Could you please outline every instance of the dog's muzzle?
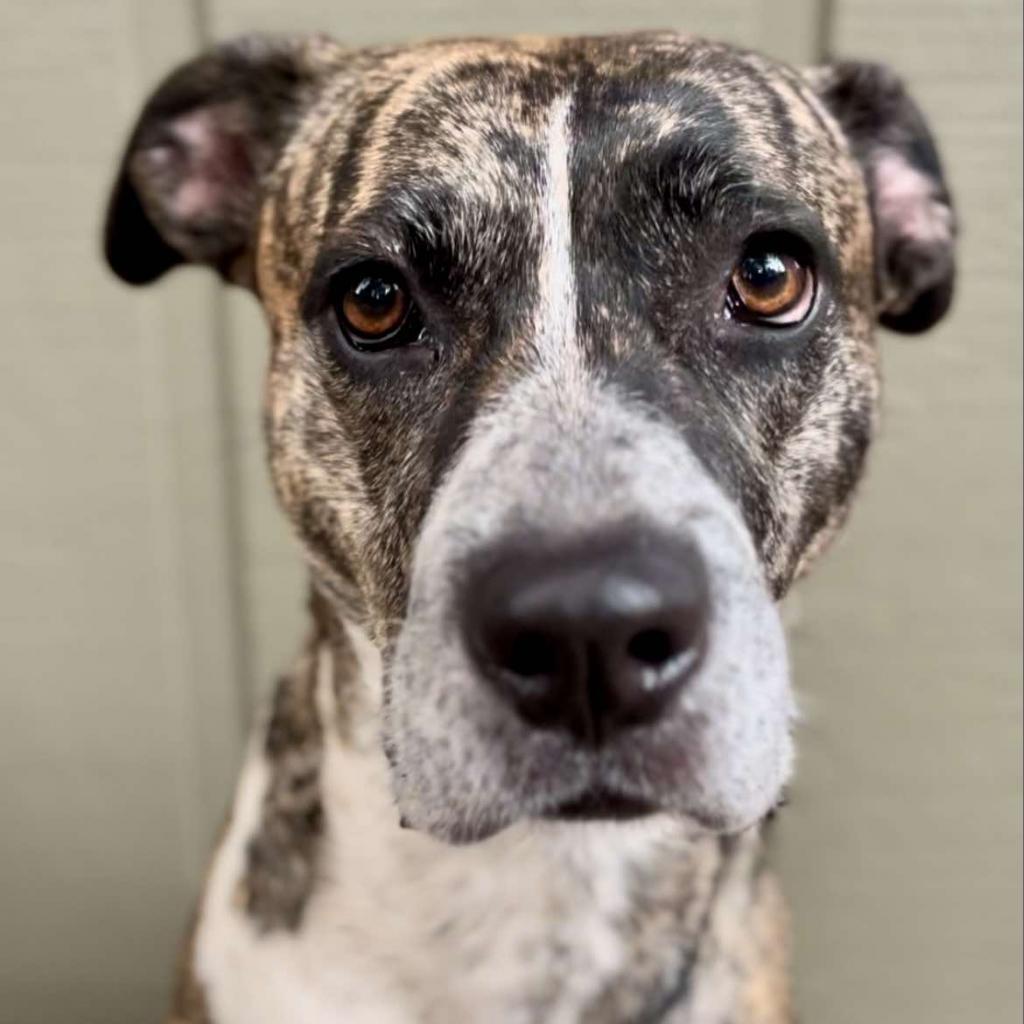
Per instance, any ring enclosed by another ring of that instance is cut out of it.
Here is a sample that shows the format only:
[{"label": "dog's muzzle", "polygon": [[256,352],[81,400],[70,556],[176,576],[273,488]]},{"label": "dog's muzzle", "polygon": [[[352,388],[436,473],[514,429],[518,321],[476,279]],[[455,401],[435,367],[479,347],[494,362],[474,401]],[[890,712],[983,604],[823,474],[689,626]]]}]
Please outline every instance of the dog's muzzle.
[{"label": "dog's muzzle", "polygon": [[416,550],[407,613],[385,675],[384,740],[399,810],[407,823],[450,841],[479,840],[522,818],[620,816],[661,811],[688,817],[707,827],[732,831],[753,823],[773,808],[790,770],[792,705],[782,630],[751,537],[738,511],[688,446],[681,430],[638,401],[579,373],[571,381],[523,380],[479,418],[429,510]]}]

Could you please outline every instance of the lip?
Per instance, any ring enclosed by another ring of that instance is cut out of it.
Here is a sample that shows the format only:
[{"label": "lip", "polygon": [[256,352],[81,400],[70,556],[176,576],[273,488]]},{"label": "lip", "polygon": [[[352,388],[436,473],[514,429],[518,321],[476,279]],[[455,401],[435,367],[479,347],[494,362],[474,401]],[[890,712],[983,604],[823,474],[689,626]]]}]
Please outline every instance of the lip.
[{"label": "lip", "polygon": [[544,812],[543,817],[548,819],[567,820],[627,820],[656,813],[660,809],[648,800],[617,792],[613,790],[602,788],[588,791],[567,801],[563,802]]}]

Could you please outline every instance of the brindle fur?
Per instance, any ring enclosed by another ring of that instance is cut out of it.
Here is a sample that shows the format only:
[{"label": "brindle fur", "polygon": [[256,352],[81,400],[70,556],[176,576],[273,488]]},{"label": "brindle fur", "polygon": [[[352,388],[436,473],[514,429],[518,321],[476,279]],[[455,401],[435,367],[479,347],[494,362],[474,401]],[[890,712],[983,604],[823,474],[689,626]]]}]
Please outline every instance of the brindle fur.
[{"label": "brindle fur", "polygon": [[[434,42],[407,47],[348,50],[325,38],[235,41],[180,69],[153,95],[130,141],[108,220],[107,257],[124,279],[144,284],[179,262],[204,262],[259,294],[273,336],[264,416],[276,491],[305,546],[313,577],[315,633],[295,669],[279,683],[262,744],[270,778],[236,897],[257,930],[275,934],[300,933],[308,903],[317,896],[324,809],[320,781],[325,735],[348,743],[374,714],[359,694],[360,670],[343,622],[362,630],[388,663],[407,613],[413,554],[432,501],[461,454],[475,420],[543,359],[532,318],[543,239],[544,138],[553,104],[568,103],[577,344],[587,374],[642,401],[676,429],[741,513],[772,595],[780,598],[842,525],[872,435],[878,390],[874,321],[905,331],[922,330],[944,313],[952,293],[952,218],[937,156],[919,113],[890,72],[870,65],[837,65],[802,73],[750,52],[671,33],[606,38]],[[635,871],[629,885],[630,912],[615,926],[632,959],[580,1012],[580,1021],[779,1024],[790,1019],[784,908],[764,864],[756,829],[731,837],[684,830]],[[781,342],[741,342],[707,313],[721,298],[721,272],[752,230],[775,221],[798,226],[814,249],[824,287],[813,330]],[[328,282],[334,269],[360,255],[412,267],[414,296],[430,324],[417,345],[385,362],[344,350],[329,323]],[[553,936],[546,979],[522,995],[521,1019],[546,1020],[574,954]],[[187,954],[172,1019],[180,1024],[207,1022],[207,1007]],[[331,651],[338,718],[325,722],[316,697],[317,665],[324,649]],[[911,227],[898,218],[914,203]]]}]

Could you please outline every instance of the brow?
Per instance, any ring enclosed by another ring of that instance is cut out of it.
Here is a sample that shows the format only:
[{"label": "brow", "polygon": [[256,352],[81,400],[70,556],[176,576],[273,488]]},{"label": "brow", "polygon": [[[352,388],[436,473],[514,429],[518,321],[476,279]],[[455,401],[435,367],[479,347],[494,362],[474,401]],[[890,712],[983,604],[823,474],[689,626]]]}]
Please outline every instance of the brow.
[{"label": "brow", "polygon": [[381,197],[324,243],[311,278],[311,288],[341,270],[367,260],[385,260],[416,279],[424,289],[440,298],[450,300],[486,268],[492,285],[501,283],[494,273],[510,272],[526,258],[525,251],[536,240],[537,230],[534,207],[511,189],[489,201],[476,196],[468,197],[442,183],[423,182],[405,186],[395,184],[381,190]]}]

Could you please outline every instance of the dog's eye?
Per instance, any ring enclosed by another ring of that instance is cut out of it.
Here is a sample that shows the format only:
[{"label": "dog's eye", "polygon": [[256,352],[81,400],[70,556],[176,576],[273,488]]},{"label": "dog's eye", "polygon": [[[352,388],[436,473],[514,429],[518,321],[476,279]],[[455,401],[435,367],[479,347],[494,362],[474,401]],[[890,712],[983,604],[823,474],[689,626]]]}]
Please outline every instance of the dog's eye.
[{"label": "dog's eye", "polygon": [[352,271],[340,274],[332,286],[332,304],[339,327],[346,338],[356,349],[377,350],[393,347],[411,340],[410,332],[406,329],[409,323],[411,304],[404,282],[396,271],[384,265],[373,264],[359,267]]},{"label": "dog's eye", "polygon": [[731,275],[727,310],[730,315],[750,323],[784,326],[798,323],[806,317],[812,305],[815,289],[815,278],[808,262],[781,242],[768,238],[761,240],[755,238],[748,245],[741,259],[735,266]]}]

